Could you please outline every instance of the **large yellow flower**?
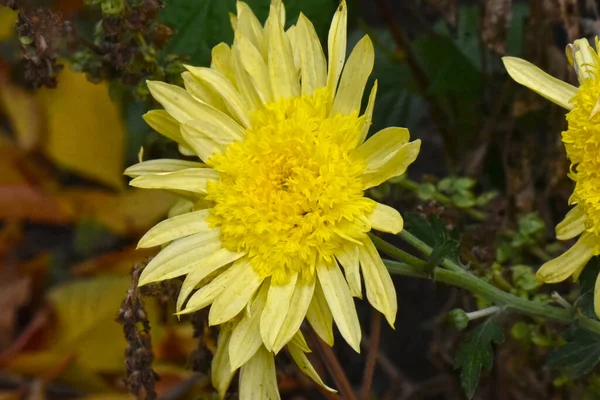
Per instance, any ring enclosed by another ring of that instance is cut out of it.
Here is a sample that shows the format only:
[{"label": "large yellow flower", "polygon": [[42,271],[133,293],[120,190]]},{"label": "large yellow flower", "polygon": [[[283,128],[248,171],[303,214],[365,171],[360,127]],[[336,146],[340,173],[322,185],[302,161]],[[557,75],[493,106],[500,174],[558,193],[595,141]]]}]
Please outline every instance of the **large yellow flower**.
[{"label": "large yellow flower", "polygon": [[371,121],[377,85],[372,88],[365,112],[360,115],[363,93],[374,64],[374,48],[367,35],[358,43],[346,61],[347,6],[342,2],[333,18],[328,41],[329,64],[311,22],[301,14],[296,24],[284,31],[285,10],[280,1],[273,1],[264,28],[246,4],[237,2],[237,17],[231,17],[236,37],[231,47],[222,43],[213,48],[211,68],[187,67],[182,76],[186,89],[160,82],[148,82],[149,90],[165,110],[150,111],[144,118],[154,129],[178,142],[183,153],[196,155],[207,164],[177,160],[153,160],[134,165],[126,171],[135,187],[171,190],[183,197],[168,219],[153,227],[139,242],[139,248],[168,244],[145,268],[140,278],[140,285],[186,275],[176,306],[180,314],[193,312],[210,305],[209,324],[221,326],[217,353],[213,363],[213,382],[223,396],[236,370],[241,367],[240,384],[242,398],[278,398],[273,355],[285,347],[307,375],[322,383],[304,354],[309,350],[299,330],[305,317],[323,340],[333,344],[332,321],[352,348],[359,352],[361,330],[352,296],[362,298],[361,271],[368,300],[393,326],[398,308],[393,283],[367,232],[373,229],[396,234],[404,224],[398,211],[364,197],[364,191],[404,172],[419,154],[420,140],[409,142],[409,132],[403,128],[385,128],[365,142]]},{"label": "large yellow flower", "polygon": [[[579,82],[578,88],[552,77],[526,61],[508,56],[503,59],[506,68],[512,78],[569,111],[567,115],[568,129],[562,133],[562,140],[565,145],[567,156],[571,162],[571,171],[570,176],[575,182],[575,188],[569,202],[574,205],[565,218],[556,228],[557,239],[568,240],[579,236],[578,241],[567,252],[543,265],[537,272],[538,280],[549,283],[561,282],[571,276],[577,278],[585,266],[592,257],[600,254],[600,59],[596,51],[590,45],[586,39],[579,39],[567,47],[566,54],[577,75]],[[594,300],[596,314],[600,315],[600,294]],[[600,279],[597,279],[595,292],[600,291]],[[599,42],[596,37],[595,44],[597,49]]]}]

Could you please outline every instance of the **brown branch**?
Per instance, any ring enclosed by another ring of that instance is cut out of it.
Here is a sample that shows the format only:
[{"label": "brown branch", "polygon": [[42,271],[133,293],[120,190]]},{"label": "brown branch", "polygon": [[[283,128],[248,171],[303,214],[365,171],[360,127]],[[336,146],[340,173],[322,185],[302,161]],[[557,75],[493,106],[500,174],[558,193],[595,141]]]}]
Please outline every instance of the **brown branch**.
[{"label": "brown branch", "polygon": [[312,331],[311,332],[312,343],[316,345],[317,354],[318,353],[339,390],[341,397],[345,400],[357,400],[353,390],[346,376],[344,371],[332,349],[325,343]]},{"label": "brown branch", "polygon": [[373,313],[370,332],[371,338],[367,354],[367,358],[365,368],[363,375],[363,380],[360,398],[363,400],[369,400],[371,387],[376,364],[381,330],[381,314],[373,309]]}]

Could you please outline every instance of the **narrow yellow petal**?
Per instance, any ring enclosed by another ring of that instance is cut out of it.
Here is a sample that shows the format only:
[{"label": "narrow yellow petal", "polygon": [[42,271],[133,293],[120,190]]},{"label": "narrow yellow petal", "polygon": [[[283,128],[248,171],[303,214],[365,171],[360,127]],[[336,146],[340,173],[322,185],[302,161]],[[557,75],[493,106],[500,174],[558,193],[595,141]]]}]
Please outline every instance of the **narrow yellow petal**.
[{"label": "narrow yellow petal", "polygon": [[157,132],[181,145],[187,146],[187,145],[180,132],[179,124],[176,119],[171,116],[166,110],[152,110],[143,115],[143,118],[148,125]]},{"label": "narrow yellow petal", "polygon": [[209,181],[216,181],[219,177],[219,173],[211,168],[191,168],[173,172],[140,176],[130,181],[130,185],[136,187],[150,189],[160,189],[179,190],[205,194],[206,192],[206,186]]},{"label": "narrow yellow petal", "polygon": [[297,96],[300,94],[299,79],[294,64],[294,58],[290,42],[283,29],[279,20],[278,13],[273,11],[273,6],[271,6],[271,12],[269,16],[268,33],[268,40],[269,50],[268,61],[269,73],[273,95],[275,100]]},{"label": "narrow yellow petal", "polygon": [[219,399],[224,399],[228,388],[235,373],[235,371],[231,371],[229,360],[229,355],[228,348],[232,330],[227,327],[222,327],[219,332],[217,343],[217,350],[213,359],[211,369],[211,378],[213,386],[217,389],[219,395]]},{"label": "narrow yellow petal", "polygon": [[218,237],[220,233],[218,229],[192,235],[188,237],[174,241],[166,247],[146,265],[139,279],[139,287],[149,283],[169,279],[186,274],[196,261],[209,255],[221,248],[221,244]]},{"label": "narrow yellow petal", "polygon": [[333,262],[331,263],[323,263],[316,266],[317,273],[323,292],[338,328],[341,334],[351,347],[358,353],[360,353],[361,330],[354,302],[345,279],[339,267]]},{"label": "narrow yellow petal", "polygon": [[323,50],[320,41],[313,25],[301,12],[296,26],[297,43],[300,59],[302,94],[308,95],[312,95],[316,89],[323,87],[327,84],[327,64]]},{"label": "narrow yellow petal", "polygon": [[291,275],[289,280],[286,284],[280,285],[276,285],[271,282],[266,305],[261,315],[260,328],[260,333],[266,349],[272,352],[273,345],[290,307],[290,301],[296,287],[298,278],[298,273]]},{"label": "narrow yellow petal", "polygon": [[246,267],[242,269],[237,279],[233,281],[228,289],[224,291],[216,298],[211,307],[209,314],[209,326],[217,325],[225,322],[236,316],[248,303],[256,291],[260,286],[264,279],[255,272],[247,258],[242,258],[236,262],[242,264]]},{"label": "narrow yellow petal", "polygon": [[331,388],[324,384],[324,383],[302,350],[292,342],[287,344],[287,348],[292,358],[301,371],[309,377],[316,383],[328,391],[334,393],[338,392],[336,390]]},{"label": "narrow yellow petal", "polygon": [[196,99],[209,105],[222,112],[228,112],[222,100],[220,95],[205,83],[193,76],[189,71],[186,71],[181,74],[184,84],[185,89]]},{"label": "narrow yellow petal", "polygon": [[563,220],[556,227],[556,235],[557,239],[562,240],[568,240],[573,238],[577,236],[582,233],[585,229],[585,216],[581,208],[576,205],[567,214]]},{"label": "narrow yellow petal", "polygon": [[[361,282],[358,246],[354,243],[344,243],[344,245],[334,254],[338,261],[344,269],[346,279],[352,296],[359,298],[362,298],[362,287]],[[357,243],[361,244],[363,243],[359,242]]]},{"label": "narrow yellow petal", "polygon": [[386,268],[370,238],[366,237],[363,241],[363,246],[359,247],[359,253],[360,261],[365,283],[367,298],[373,307],[381,312],[386,318],[390,326],[394,327],[397,311],[397,301],[395,288],[389,273]]},{"label": "narrow yellow petal", "polygon": [[536,277],[539,281],[547,283],[553,283],[560,282],[566,279],[588,262],[594,254],[594,244],[595,239],[592,234],[585,234],[568,250],[565,253],[554,259],[545,263],[537,272]]},{"label": "narrow yellow petal", "polygon": [[368,217],[373,229],[384,232],[396,234],[403,230],[403,218],[397,210],[389,206],[378,203],[372,213]]},{"label": "narrow yellow petal", "polygon": [[221,43],[212,48],[211,54],[211,64],[210,68],[218,71],[227,78],[230,82],[235,83],[235,75],[233,69],[233,64],[231,58],[232,51],[230,47],[225,43]]},{"label": "narrow yellow petal", "polygon": [[194,76],[204,82],[214,90],[221,95],[224,102],[234,118],[245,127],[250,127],[250,118],[248,112],[248,105],[242,98],[230,80],[222,73],[217,70],[209,68],[184,65],[185,68]]},{"label": "narrow yellow petal", "polygon": [[239,368],[251,358],[262,345],[262,339],[260,333],[260,317],[266,303],[269,285],[264,284],[261,288],[258,294],[253,301],[248,313],[247,311],[241,320],[236,326],[232,335],[229,347],[230,362],[232,370]]},{"label": "narrow yellow petal", "polygon": [[389,127],[380,131],[375,134],[355,150],[356,154],[363,158],[366,164],[363,174],[375,172],[389,161],[410,139],[410,134],[407,128],[393,127]]},{"label": "narrow yellow petal", "polygon": [[235,35],[237,38],[238,33],[248,38],[255,47],[260,50],[263,45],[264,39],[263,29],[260,23],[248,5],[243,2],[239,1],[235,4],[237,8],[238,26],[235,31]]},{"label": "narrow yellow petal", "polygon": [[270,103],[273,99],[268,68],[259,50],[244,36],[236,34],[236,41],[234,45],[238,52],[240,60],[243,66],[253,83],[255,88],[263,103]]},{"label": "narrow yellow petal", "polygon": [[342,0],[333,18],[329,32],[328,39],[328,56],[329,60],[327,78],[327,86],[332,96],[332,101],[335,95],[340,75],[343,68],[346,55],[347,37],[347,10],[346,1]]},{"label": "narrow yellow petal", "polygon": [[527,61],[514,57],[503,57],[502,59],[505,67],[510,76],[518,83],[527,87],[545,98],[566,109],[570,110],[574,107],[570,102],[577,92],[577,88],[567,83],[553,77]]},{"label": "narrow yellow petal", "polygon": [[192,97],[185,89],[159,81],[146,81],[151,94],[177,122],[181,123],[195,118],[199,108],[201,107],[201,103]]},{"label": "narrow yellow petal", "polygon": [[180,170],[192,168],[203,168],[207,166],[201,163],[175,159],[158,159],[154,160],[144,161],[133,165],[129,167],[124,171],[124,175],[134,178],[143,175],[164,173],[180,171]]},{"label": "narrow yellow petal", "polygon": [[292,24],[285,33],[289,41],[291,46],[296,74],[298,74],[300,69],[300,55],[298,43],[297,41],[298,39],[296,31],[296,26]]},{"label": "narrow yellow petal", "polygon": [[178,198],[175,203],[171,208],[168,213],[168,218],[170,218],[187,213],[194,211],[194,202],[188,199],[184,198]]},{"label": "narrow yellow petal", "polygon": [[598,63],[594,50],[590,45],[586,38],[582,38],[574,41],[574,43],[567,46],[566,51],[567,57],[574,68],[580,83],[589,78],[595,78],[597,73]]},{"label": "narrow yellow petal", "polygon": [[596,316],[600,316],[600,273],[597,278],[595,283],[594,294],[594,309]]},{"label": "narrow yellow petal", "polygon": [[341,114],[348,115],[355,111],[359,112],[361,107],[362,99],[368,78],[373,70],[374,60],[374,50],[373,45],[368,35],[365,35],[356,45],[349,57],[343,70],[339,87],[336,94],[331,112],[331,115]]},{"label": "narrow yellow petal", "polygon": [[306,316],[307,311],[313,297],[315,285],[315,278],[309,282],[297,282],[294,292],[290,300],[290,307],[287,313],[275,340],[272,347],[275,354],[277,354],[291,339],[299,331],[300,327]]},{"label": "narrow yellow petal", "polygon": [[236,279],[240,271],[238,263],[233,263],[233,265],[227,268],[209,283],[198,290],[190,297],[186,305],[187,308],[192,309],[199,310],[211,304],[217,296],[230,286],[231,282]]},{"label": "narrow yellow petal", "polygon": [[138,244],[138,248],[147,248],[157,246],[193,234],[210,230],[211,229],[205,219],[209,216],[209,210],[200,210],[164,220],[159,223],[149,230],[140,240]]},{"label": "narrow yellow petal", "polygon": [[306,353],[310,353],[312,352],[310,348],[309,348],[305,338],[301,331],[298,331],[292,338],[289,342],[294,344],[294,346],[295,346],[301,350]]},{"label": "narrow yellow petal", "polygon": [[278,390],[276,372],[273,354],[269,352],[262,346],[249,361],[241,368],[240,379],[239,400],[279,400],[280,396]]},{"label": "narrow yellow petal", "polygon": [[333,346],[334,341],[333,330],[333,317],[326,300],[320,283],[317,280],[314,293],[306,315],[307,319],[314,330],[321,339],[330,346]]},{"label": "narrow yellow petal", "polygon": [[238,91],[248,106],[248,115],[250,115],[261,106],[262,102],[249,74],[245,69],[240,59],[240,51],[232,51],[232,62]]},{"label": "narrow yellow petal", "polygon": [[358,139],[356,145],[358,146],[362,144],[365,140],[368,134],[370,127],[372,123],[372,117],[374,109],[375,102],[378,85],[378,81],[376,79],[371,90],[368,101],[367,107],[363,115],[364,120],[363,122],[363,126],[361,131],[361,135]]},{"label": "narrow yellow petal", "polygon": [[224,149],[224,145],[217,143],[202,131],[191,125],[183,124],[181,126],[181,134],[197,156],[202,160],[206,162],[215,154],[220,154]]},{"label": "narrow yellow petal", "polygon": [[417,140],[404,144],[384,165],[375,171],[363,175],[363,189],[367,189],[378,185],[394,177],[402,175],[408,167],[416,158],[420,150],[421,142],[418,138]]},{"label": "narrow yellow petal", "polygon": [[212,273],[244,256],[244,253],[233,252],[224,248],[222,248],[204,258],[197,260],[191,268],[183,283],[177,300],[176,309],[178,314],[185,314],[197,311],[199,309],[188,304],[184,310],[181,310],[185,302],[191,293],[198,284]]}]

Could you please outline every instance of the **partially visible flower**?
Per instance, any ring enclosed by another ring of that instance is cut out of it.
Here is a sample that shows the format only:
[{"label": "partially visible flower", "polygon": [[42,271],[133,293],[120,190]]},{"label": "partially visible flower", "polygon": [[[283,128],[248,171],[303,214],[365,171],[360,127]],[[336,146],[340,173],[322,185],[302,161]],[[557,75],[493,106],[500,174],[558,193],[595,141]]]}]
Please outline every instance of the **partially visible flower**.
[{"label": "partially visible flower", "polygon": [[[556,232],[558,240],[568,240],[579,236],[576,244],[560,256],[544,264],[537,272],[537,277],[541,282],[552,283],[563,281],[572,275],[576,280],[592,256],[600,255],[600,60],[597,52],[599,41],[595,39],[596,50],[592,48],[586,39],[579,39],[567,47],[566,52],[569,62],[574,68],[579,81],[578,88],[552,77],[527,61],[512,57],[503,57],[504,64],[511,77],[518,82],[568,110],[567,118],[568,128],[561,135],[571,166],[569,175],[575,182],[575,188],[568,202],[574,206],[556,228]],[[600,316],[600,294],[594,297],[595,313]],[[600,278],[596,284],[596,292],[600,291]]]}]

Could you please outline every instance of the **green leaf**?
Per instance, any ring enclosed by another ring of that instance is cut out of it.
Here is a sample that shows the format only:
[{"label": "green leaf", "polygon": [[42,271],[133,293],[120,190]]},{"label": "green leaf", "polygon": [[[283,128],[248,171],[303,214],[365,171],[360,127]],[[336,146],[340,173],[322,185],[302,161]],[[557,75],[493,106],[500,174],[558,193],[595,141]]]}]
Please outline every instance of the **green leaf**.
[{"label": "green leaf", "polygon": [[538,288],[540,284],[535,277],[535,273],[532,267],[525,265],[516,265],[511,268],[512,274],[512,278],[513,282],[516,287],[525,291],[530,292]]},{"label": "green leaf", "polygon": [[573,378],[577,378],[587,374],[593,369],[600,360],[600,336],[582,329],[577,330],[569,333],[565,339],[567,339],[567,344],[550,352],[547,359],[546,366],[553,369],[563,370],[570,373]]},{"label": "green leaf", "polygon": [[464,340],[458,350],[456,362],[456,367],[461,369],[461,385],[465,392],[468,399],[472,399],[480,377],[482,367],[489,371],[493,364],[493,360],[492,343],[500,344],[504,340],[504,336],[502,326],[491,319],[488,319],[471,332]]},{"label": "green leaf", "polygon": [[431,200],[436,192],[435,184],[434,186],[432,183],[423,183],[418,186],[417,190],[417,194],[420,199],[425,200]]},{"label": "green leaf", "polygon": [[580,296],[576,302],[576,306],[580,307],[583,314],[593,319],[597,319],[594,309],[594,293],[595,283],[599,273],[600,273],[600,261],[597,257],[593,257],[588,263],[582,272],[579,278],[580,290]]},{"label": "green leaf", "polygon": [[433,248],[428,261],[430,266],[434,267],[440,264],[444,258],[448,258],[460,264],[460,242],[457,230],[448,231],[444,225],[443,221],[436,215],[430,214],[427,220],[414,213],[407,213],[405,217],[407,228],[412,234]]}]

